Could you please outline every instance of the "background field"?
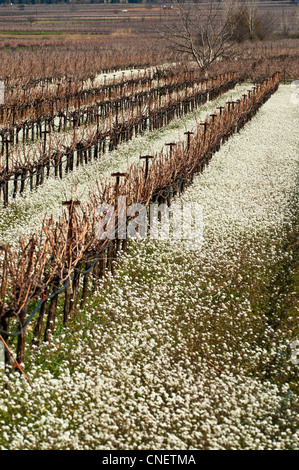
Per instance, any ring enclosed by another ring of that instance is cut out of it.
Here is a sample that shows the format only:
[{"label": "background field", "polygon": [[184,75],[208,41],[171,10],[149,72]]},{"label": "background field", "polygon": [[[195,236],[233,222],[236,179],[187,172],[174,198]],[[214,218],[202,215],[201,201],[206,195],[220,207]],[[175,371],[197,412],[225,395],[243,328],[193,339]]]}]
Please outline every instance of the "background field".
[{"label": "background field", "polygon": [[[0,4],[0,36],[5,37],[33,37],[62,36],[66,34],[76,35],[80,34],[95,36],[120,35],[131,34],[145,37],[149,35],[156,36],[156,28],[161,28],[165,12],[168,6],[167,2],[159,4],[85,4],[75,3],[51,5],[42,4],[38,5],[30,5]],[[279,33],[283,28],[290,36],[298,34],[298,5],[287,2],[262,2],[258,8],[261,13],[272,16],[275,20],[275,32]],[[201,9],[206,10],[208,6],[203,3]]]}]

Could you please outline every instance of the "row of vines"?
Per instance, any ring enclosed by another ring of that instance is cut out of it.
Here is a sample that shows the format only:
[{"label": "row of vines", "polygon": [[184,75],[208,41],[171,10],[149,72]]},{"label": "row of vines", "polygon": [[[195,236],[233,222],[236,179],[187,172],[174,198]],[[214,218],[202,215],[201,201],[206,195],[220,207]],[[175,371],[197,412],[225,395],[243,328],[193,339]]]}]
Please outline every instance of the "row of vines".
[{"label": "row of vines", "polygon": [[[204,104],[209,99],[214,99],[221,94],[233,88],[242,79],[229,72],[210,79],[194,78],[178,80],[174,83],[172,79],[155,88],[144,90],[132,94],[128,93],[112,100],[110,96],[100,102],[96,92],[86,93],[84,103],[82,96],[71,95],[78,101],[75,109],[70,110],[69,103],[62,100],[66,108],[58,113],[56,107],[47,116],[39,117],[18,125],[12,122],[9,132],[6,128],[0,132],[2,139],[0,150],[0,196],[5,207],[18,193],[22,194],[28,186],[32,191],[42,184],[45,178],[52,176],[61,178],[75,167],[86,164],[98,158],[106,152],[114,150],[122,142],[126,142],[139,134],[161,128],[175,118],[180,117]],[[107,89],[98,88],[100,93],[106,94]],[[10,107],[2,107],[3,115]],[[150,79],[146,84],[147,88],[153,83]],[[141,81],[142,89],[145,84]]]}]

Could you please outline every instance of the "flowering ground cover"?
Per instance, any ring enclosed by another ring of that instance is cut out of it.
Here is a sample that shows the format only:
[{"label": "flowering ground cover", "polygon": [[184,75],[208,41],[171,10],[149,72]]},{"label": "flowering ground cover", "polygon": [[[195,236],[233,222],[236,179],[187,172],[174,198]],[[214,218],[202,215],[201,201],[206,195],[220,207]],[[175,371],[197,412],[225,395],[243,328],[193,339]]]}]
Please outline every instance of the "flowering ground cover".
[{"label": "flowering ground cover", "polygon": [[67,328],[57,328],[50,343],[32,350],[25,368],[33,387],[15,373],[5,379],[5,387],[0,392],[0,448],[6,449],[298,449],[298,366],[290,347],[298,335],[295,287],[298,279],[296,268],[296,181],[298,146],[298,115],[296,107],[291,101],[291,87],[281,85],[277,91],[241,131],[222,146],[205,169],[173,204],[173,211],[179,204],[200,204],[203,215],[203,241],[200,247],[175,240],[144,240],[131,242],[128,252],[117,260],[114,276],[109,275],[95,286],[84,308],[78,310]]}]

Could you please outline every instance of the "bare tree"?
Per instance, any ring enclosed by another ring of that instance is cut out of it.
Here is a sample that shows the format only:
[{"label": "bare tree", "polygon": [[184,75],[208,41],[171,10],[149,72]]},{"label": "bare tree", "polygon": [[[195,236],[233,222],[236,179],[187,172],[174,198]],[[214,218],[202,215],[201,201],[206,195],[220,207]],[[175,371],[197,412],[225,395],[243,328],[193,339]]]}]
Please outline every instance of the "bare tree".
[{"label": "bare tree", "polygon": [[163,29],[159,31],[162,37],[168,41],[175,52],[186,54],[190,56],[194,59],[201,70],[205,70],[209,65],[223,57],[229,53],[236,42],[234,38],[234,28],[230,20],[234,5],[234,0],[226,0],[225,2],[221,0],[211,0],[203,4],[198,1],[194,3],[184,3],[183,0],[171,0],[171,8],[165,9],[165,18]]},{"label": "bare tree", "polygon": [[251,40],[258,39],[262,40],[263,39],[271,34],[274,28],[275,21],[273,15],[267,11],[267,13],[263,13],[259,8],[260,2],[257,0],[234,0],[234,3],[230,13],[230,20],[232,25],[233,39],[235,39],[239,42],[245,41],[247,39]]}]

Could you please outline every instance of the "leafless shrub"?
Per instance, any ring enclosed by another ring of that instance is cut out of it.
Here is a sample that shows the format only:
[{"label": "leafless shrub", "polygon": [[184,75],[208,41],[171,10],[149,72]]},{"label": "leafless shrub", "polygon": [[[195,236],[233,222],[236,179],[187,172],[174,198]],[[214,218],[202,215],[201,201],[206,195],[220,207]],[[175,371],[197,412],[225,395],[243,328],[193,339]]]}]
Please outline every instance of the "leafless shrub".
[{"label": "leafless shrub", "polygon": [[233,25],[231,21],[231,7],[227,3],[225,10],[222,2],[212,0],[203,7],[201,3],[186,4],[180,0],[172,0],[170,9],[165,9],[165,20],[163,28],[160,32],[161,36],[166,39],[172,48],[177,52],[190,56],[194,59],[201,70],[206,70],[210,65],[224,56],[231,50],[236,41],[234,36]]}]

